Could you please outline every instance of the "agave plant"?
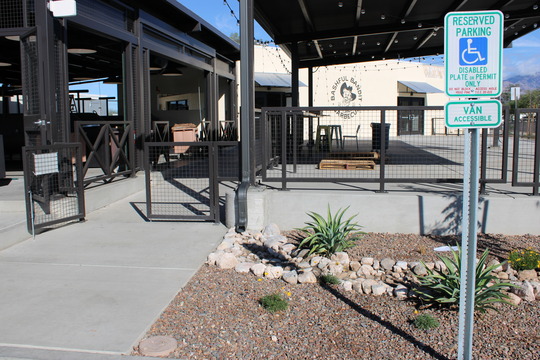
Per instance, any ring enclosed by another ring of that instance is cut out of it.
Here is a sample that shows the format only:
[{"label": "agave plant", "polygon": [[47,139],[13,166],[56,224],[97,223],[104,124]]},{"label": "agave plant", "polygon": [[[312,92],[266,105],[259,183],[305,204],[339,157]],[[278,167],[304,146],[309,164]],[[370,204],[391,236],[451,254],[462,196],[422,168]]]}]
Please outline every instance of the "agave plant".
[{"label": "agave plant", "polygon": [[[457,251],[452,251],[453,258],[451,259],[443,256],[439,256],[440,260],[446,265],[448,271],[429,270],[426,265],[427,275],[417,277],[421,285],[415,291],[421,300],[427,303],[451,306],[458,306],[460,299],[460,288],[461,260],[462,252],[459,246]],[[510,297],[502,291],[503,289],[516,286],[512,283],[500,282],[496,276],[492,275],[492,271],[501,264],[496,264],[489,266],[485,266],[489,251],[487,248],[481,256],[476,266],[475,273],[475,309],[483,313],[488,309],[496,310],[493,303],[504,303],[511,304],[506,300]]]},{"label": "agave plant", "polygon": [[305,248],[309,249],[309,254],[318,254],[328,256],[354,246],[354,242],[358,239],[358,235],[365,234],[359,230],[363,228],[352,220],[357,216],[354,215],[346,220],[343,220],[344,213],[350,208],[340,209],[333,217],[329,205],[327,219],[325,219],[320,215],[314,212],[310,212],[307,214],[313,221],[306,222],[306,226],[297,230],[303,231],[306,235],[299,245],[300,248]]}]

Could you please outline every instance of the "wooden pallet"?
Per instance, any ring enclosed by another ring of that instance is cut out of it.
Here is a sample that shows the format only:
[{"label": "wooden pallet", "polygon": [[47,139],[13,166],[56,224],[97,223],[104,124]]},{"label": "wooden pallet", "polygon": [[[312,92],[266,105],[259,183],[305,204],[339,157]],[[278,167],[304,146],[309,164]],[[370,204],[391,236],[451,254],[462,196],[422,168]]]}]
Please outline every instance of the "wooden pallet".
[{"label": "wooden pallet", "polygon": [[375,162],[371,160],[343,160],[323,159],[319,165],[319,169],[324,170],[332,169],[347,170],[375,170]]},{"label": "wooden pallet", "polygon": [[329,155],[331,159],[342,160],[371,160],[375,161],[379,160],[380,156],[381,155],[377,152],[334,152]]}]

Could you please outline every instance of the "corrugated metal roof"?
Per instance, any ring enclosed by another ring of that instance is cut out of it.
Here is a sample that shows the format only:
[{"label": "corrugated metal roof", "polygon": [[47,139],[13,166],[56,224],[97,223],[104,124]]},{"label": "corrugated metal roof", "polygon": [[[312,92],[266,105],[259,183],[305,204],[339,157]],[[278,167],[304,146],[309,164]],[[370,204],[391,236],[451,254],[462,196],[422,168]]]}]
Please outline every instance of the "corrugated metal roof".
[{"label": "corrugated metal roof", "polygon": [[398,81],[398,82],[412,90],[413,92],[420,93],[443,93],[443,91],[429,84],[424,82],[402,81]]},{"label": "corrugated metal roof", "polygon": [[[278,87],[291,88],[291,74],[273,73],[269,73],[257,72],[254,73],[254,77],[256,85],[260,86],[271,87]],[[299,86],[307,86],[300,81],[299,80]]]}]

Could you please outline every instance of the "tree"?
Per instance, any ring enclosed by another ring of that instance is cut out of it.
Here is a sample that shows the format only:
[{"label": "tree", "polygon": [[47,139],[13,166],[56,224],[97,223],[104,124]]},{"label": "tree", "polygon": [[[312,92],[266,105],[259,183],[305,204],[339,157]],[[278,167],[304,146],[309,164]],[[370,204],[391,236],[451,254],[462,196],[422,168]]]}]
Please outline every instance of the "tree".
[{"label": "tree", "polygon": [[233,32],[235,33],[230,34],[229,38],[236,42],[236,43],[240,44],[240,37],[238,33],[237,32]]},{"label": "tree", "polygon": [[522,95],[518,101],[518,107],[521,108],[539,108],[540,106],[540,89],[534,89],[536,90],[531,90]]}]

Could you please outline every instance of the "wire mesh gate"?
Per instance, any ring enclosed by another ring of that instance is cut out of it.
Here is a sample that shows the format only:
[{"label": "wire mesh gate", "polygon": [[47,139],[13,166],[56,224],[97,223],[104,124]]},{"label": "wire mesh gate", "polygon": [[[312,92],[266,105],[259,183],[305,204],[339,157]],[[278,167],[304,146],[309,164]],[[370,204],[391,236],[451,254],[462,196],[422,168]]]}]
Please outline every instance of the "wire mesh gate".
[{"label": "wire mesh gate", "polygon": [[81,220],[85,217],[84,194],[82,170],[82,146],[78,143],[64,143],[44,146],[23,147],[23,160],[25,184],[25,194],[27,214],[27,223],[29,232],[34,233],[41,229],[75,220]]},{"label": "wire mesh gate", "polygon": [[238,142],[232,141],[206,141],[202,142],[145,142],[146,216],[152,220],[206,220],[220,222],[220,203],[219,182],[224,181],[237,181],[239,177],[239,149]]}]

